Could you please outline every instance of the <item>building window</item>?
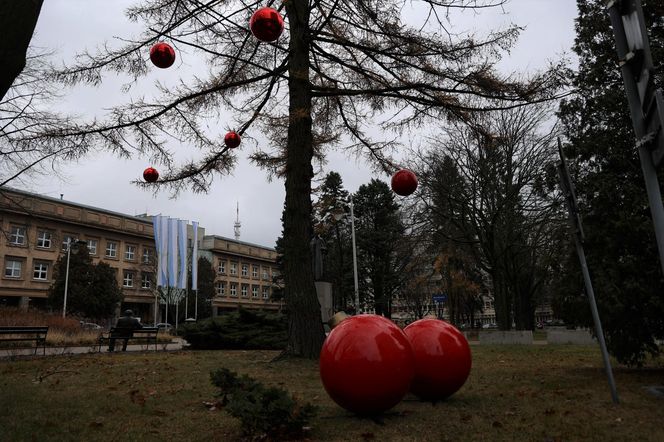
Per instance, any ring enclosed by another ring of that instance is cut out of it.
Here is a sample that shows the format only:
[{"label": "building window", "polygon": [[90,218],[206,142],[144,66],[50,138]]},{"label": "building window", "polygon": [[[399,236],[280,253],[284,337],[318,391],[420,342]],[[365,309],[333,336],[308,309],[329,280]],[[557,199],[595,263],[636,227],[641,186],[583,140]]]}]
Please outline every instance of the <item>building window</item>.
[{"label": "building window", "polygon": [[152,258],[151,257],[151,249],[147,247],[144,247],[143,250],[142,259],[142,263],[145,264],[150,264]]},{"label": "building window", "polygon": [[268,269],[264,267],[262,270],[262,277],[264,280],[268,280],[269,278],[269,274]]},{"label": "building window", "polygon": [[8,258],[5,262],[5,277],[14,278],[20,278],[21,276],[22,261],[14,259]]},{"label": "building window", "polygon": [[231,262],[230,265],[230,275],[237,275],[237,263]]},{"label": "building window", "polygon": [[97,255],[97,252],[98,240],[94,239],[88,239],[87,241],[87,245],[89,252],[90,255]]},{"label": "building window", "polygon": [[106,257],[112,258],[116,258],[117,256],[117,248],[118,244],[116,242],[112,242],[108,241],[106,247]]},{"label": "building window", "polygon": [[42,248],[50,248],[51,246],[51,242],[52,236],[51,232],[47,231],[40,231],[38,232],[37,241],[37,247]]},{"label": "building window", "polygon": [[133,284],[134,276],[133,272],[126,271],[124,272],[123,281],[123,287],[133,287]]},{"label": "building window", "polygon": [[252,298],[258,298],[259,296],[259,290],[258,286],[252,286]]},{"label": "building window", "polygon": [[141,275],[141,288],[144,289],[150,289],[151,287],[151,280],[152,274],[143,272]]},{"label": "building window", "polygon": [[233,297],[237,297],[237,286],[235,283],[231,283],[230,286],[230,296]]},{"label": "building window", "polygon": [[225,283],[221,282],[217,282],[215,285],[217,297],[218,296],[222,297],[225,296]]},{"label": "building window", "polygon": [[25,245],[26,229],[25,227],[17,226],[11,226],[9,238],[9,243],[13,245]]},{"label": "building window", "polygon": [[248,276],[248,264],[242,264],[242,268],[241,273],[242,271],[241,275],[244,277]]},{"label": "building window", "polygon": [[252,277],[254,278],[258,278],[259,269],[258,266],[252,266]]},{"label": "building window", "polygon": [[62,250],[65,251],[67,250],[69,244],[74,244],[77,240],[77,238],[73,235],[63,235]]},{"label": "building window", "polygon": [[265,300],[269,299],[269,288],[267,287],[263,287],[262,292],[262,296]]},{"label": "building window", "polygon": [[38,263],[34,263],[33,274],[33,278],[36,280],[40,280],[44,281],[48,279],[48,265],[47,263],[43,263],[37,262]]},{"label": "building window", "polygon": [[248,285],[246,284],[242,284],[241,289],[241,295],[243,298],[247,298],[248,296]]},{"label": "building window", "polygon": [[226,261],[224,260],[220,260],[218,266],[218,273],[221,274],[225,274],[226,272]]},{"label": "building window", "polygon": [[126,245],[125,254],[125,260],[129,260],[132,261],[135,259],[136,247],[137,246],[131,245]]}]

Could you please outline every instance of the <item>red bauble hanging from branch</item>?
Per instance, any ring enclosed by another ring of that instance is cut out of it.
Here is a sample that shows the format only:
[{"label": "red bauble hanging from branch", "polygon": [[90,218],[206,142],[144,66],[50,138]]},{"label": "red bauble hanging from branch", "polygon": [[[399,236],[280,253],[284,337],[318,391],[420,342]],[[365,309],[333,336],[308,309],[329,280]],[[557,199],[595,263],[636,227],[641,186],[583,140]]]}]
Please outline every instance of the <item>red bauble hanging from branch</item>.
[{"label": "red bauble hanging from branch", "polygon": [[164,69],[170,67],[174,63],[175,59],[175,52],[173,48],[168,44],[164,42],[159,42],[151,47],[150,52],[150,58],[153,64],[158,67]]},{"label": "red bauble hanging from branch", "polygon": [[241,141],[241,139],[240,135],[233,131],[230,131],[225,135],[224,140],[225,145],[229,148],[236,148],[240,145]]},{"label": "red bauble hanging from branch", "polygon": [[157,170],[151,167],[149,167],[144,170],[143,174],[143,178],[144,178],[146,182],[151,183],[155,182],[159,179],[159,174]]},{"label": "red bauble hanging from branch", "polygon": [[392,176],[391,182],[391,186],[394,192],[402,196],[407,196],[413,193],[417,189],[418,181],[416,175],[411,171],[407,169],[401,169]]},{"label": "red bauble hanging from branch", "polygon": [[254,12],[250,20],[249,26],[252,33],[258,40],[265,42],[271,42],[276,41],[284,30],[284,22],[282,17],[277,10],[267,7],[263,7]]}]

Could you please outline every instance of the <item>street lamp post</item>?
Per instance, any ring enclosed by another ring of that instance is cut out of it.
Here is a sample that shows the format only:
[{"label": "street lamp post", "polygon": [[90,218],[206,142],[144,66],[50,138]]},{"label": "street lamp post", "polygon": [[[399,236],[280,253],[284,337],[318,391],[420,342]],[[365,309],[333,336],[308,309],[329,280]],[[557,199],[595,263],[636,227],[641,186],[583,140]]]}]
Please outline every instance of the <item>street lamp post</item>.
[{"label": "street lamp post", "polygon": [[354,221],[354,206],[352,198],[352,194],[350,197],[350,206],[351,228],[352,245],[353,259],[354,283],[355,306],[356,310],[356,314],[359,314],[360,310],[359,292],[358,283],[357,265],[356,248],[356,243]]},{"label": "street lamp post", "polygon": [[[354,207],[352,198],[351,194],[349,205],[350,210],[351,228],[352,246],[353,262],[354,284],[354,290],[355,306],[356,314],[358,314],[360,310],[359,292],[358,283],[357,261],[356,250],[356,243],[354,221]],[[338,212],[333,214],[334,219],[338,221],[346,215],[342,212]]]},{"label": "street lamp post", "polygon": [[73,244],[70,237],[67,242],[67,259],[65,279],[64,296],[62,317],[65,318],[66,316],[67,301],[68,289],[69,267],[70,263],[70,256],[72,252],[72,247],[76,246],[73,251],[75,255],[78,251],[78,246],[87,244],[85,241],[77,241]]}]

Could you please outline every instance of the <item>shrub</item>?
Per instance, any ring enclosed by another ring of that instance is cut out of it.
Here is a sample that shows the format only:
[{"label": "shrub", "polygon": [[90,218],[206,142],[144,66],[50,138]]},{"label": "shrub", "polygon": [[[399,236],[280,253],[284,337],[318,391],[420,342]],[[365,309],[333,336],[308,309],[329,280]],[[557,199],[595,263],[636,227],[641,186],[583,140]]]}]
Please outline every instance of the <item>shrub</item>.
[{"label": "shrub", "polygon": [[220,393],[222,405],[230,415],[240,419],[242,428],[245,435],[259,439],[268,438],[278,440],[302,437],[309,420],[314,417],[317,411],[315,406],[308,403],[302,404],[285,390],[274,387],[266,387],[256,380],[246,375],[239,376],[228,369],[223,368],[211,373],[212,384],[222,389]]},{"label": "shrub", "polygon": [[268,313],[260,311],[240,310],[225,315],[195,323],[186,323],[178,331],[194,349],[282,349],[286,347],[287,333],[287,324],[285,315],[278,313]]},{"label": "shrub", "polygon": [[48,326],[49,329],[46,340],[47,345],[55,346],[62,345],[85,345],[94,344],[97,340],[99,332],[92,330],[82,330],[78,319],[71,317],[62,318],[61,313],[49,313],[37,310],[24,310],[13,307],[4,307],[0,309],[0,326]]}]

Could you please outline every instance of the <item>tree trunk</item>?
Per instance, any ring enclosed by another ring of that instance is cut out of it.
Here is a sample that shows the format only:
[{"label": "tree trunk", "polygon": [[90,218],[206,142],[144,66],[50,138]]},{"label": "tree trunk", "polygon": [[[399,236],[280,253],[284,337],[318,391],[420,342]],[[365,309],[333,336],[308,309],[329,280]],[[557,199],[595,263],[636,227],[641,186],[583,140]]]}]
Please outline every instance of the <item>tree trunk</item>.
[{"label": "tree trunk", "polygon": [[319,304],[314,285],[309,244],[313,232],[311,222],[312,207],[311,200],[311,191],[313,146],[311,108],[311,95],[309,77],[309,15],[308,2],[301,0],[295,0],[285,3],[290,29],[289,66],[289,119],[285,187],[286,193],[284,213],[284,264],[285,298],[289,313],[287,354],[313,359],[318,358],[324,338],[324,332]]},{"label": "tree trunk", "polygon": [[3,31],[3,36],[0,40],[0,100],[4,97],[10,87],[25,66],[27,49],[33,34],[41,8],[43,0],[0,0],[0,27]]}]

